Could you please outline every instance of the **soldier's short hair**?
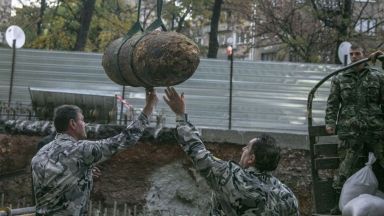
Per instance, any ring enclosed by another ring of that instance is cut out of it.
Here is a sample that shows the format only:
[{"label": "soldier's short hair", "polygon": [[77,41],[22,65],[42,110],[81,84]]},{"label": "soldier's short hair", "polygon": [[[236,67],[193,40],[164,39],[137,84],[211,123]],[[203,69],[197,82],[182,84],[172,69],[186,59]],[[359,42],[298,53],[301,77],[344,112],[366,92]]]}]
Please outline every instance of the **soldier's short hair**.
[{"label": "soldier's short hair", "polygon": [[67,130],[69,123],[70,119],[77,120],[78,113],[82,113],[82,110],[78,107],[74,105],[61,105],[55,109],[54,118],[54,125],[57,132],[60,133],[64,132]]},{"label": "soldier's short hair", "polygon": [[258,170],[263,171],[272,171],[276,169],[278,165],[280,158],[280,149],[277,144],[276,140],[274,138],[267,134],[263,134],[259,137],[256,137],[255,141],[253,142],[251,151],[252,151],[255,156],[255,166]]},{"label": "soldier's short hair", "polygon": [[351,46],[350,49],[352,50],[361,49],[364,55],[365,51],[365,47],[362,45],[356,42],[351,42]]}]

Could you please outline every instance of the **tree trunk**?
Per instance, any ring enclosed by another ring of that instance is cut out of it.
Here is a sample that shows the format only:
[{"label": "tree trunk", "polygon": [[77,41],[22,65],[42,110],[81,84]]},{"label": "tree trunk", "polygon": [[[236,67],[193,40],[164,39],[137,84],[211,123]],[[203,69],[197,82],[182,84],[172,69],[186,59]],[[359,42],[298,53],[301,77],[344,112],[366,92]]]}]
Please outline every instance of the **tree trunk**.
[{"label": "tree trunk", "polygon": [[85,47],[88,35],[88,33],[92,19],[94,9],[96,0],[83,0],[83,5],[80,16],[80,27],[78,31],[76,42],[74,49],[75,50],[79,51],[83,51]]},{"label": "tree trunk", "polygon": [[40,5],[40,10],[39,19],[37,23],[37,34],[38,36],[41,35],[42,31],[42,27],[44,12],[45,14],[46,4],[46,0],[41,0],[40,4],[41,6]]},{"label": "tree trunk", "polygon": [[338,57],[338,48],[340,44],[344,41],[349,38],[349,28],[351,25],[351,17],[353,13],[352,0],[345,0],[343,5],[341,9],[342,9],[342,20],[340,26],[337,27],[338,35],[338,37],[336,43],[335,62],[335,63],[340,64],[341,62]]},{"label": "tree trunk", "polygon": [[213,10],[212,8],[211,27],[209,37],[209,45],[207,58],[217,58],[217,54],[219,46],[218,39],[218,29],[220,16],[221,10],[221,6],[223,2],[223,0],[215,0]]}]

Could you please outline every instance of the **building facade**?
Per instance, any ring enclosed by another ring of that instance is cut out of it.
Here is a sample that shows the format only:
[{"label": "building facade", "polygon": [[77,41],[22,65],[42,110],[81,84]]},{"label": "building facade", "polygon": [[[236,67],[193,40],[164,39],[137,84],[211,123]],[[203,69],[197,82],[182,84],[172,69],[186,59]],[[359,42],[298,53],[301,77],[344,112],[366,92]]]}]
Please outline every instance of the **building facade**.
[{"label": "building facade", "polygon": [[[267,12],[260,8],[259,3],[267,0],[255,0],[252,6],[252,15],[248,16],[248,20],[242,20],[229,16],[231,11],[221,10],[221,22],[219,26],[218,40],[220,47],[218,53],[218,58],[225,58],[226,54],[225,49],[230,44],[234,49],[234,57],[238,59],[251,60],[274,61],[287,61],[300,62],[305,61],[293,51],[276,35],[266,33],[261,31],[260,25],[273,23],[269,18]],[[364,43],[368,50],[377,49],[384,49],[383,41],[384,29],[384,1],[378,0],[348,0],[341,3],[337,0],[316,0],[317,9],[322,11],[325,14],[330,13],[340,14],[340,6],[349,2],[353,13],[352,20],[345,38],[341,39],[347,41],[352,40]],[[272,7],[271,12],[275,9],[278,13],[288,9],[294,2],[298,10],[307,10],[313,6],[310,0],[274,0],[269,2],[269,7]],[[202,47],[208,47],[210,26],[206,26],[200,30],[196,40]],[[340,18],[328,21],[320,20],[321,28],[337,28],[329,25],[339,25],[342,21]],[[335,49],[323,54],[329,57],[322,57],[321,62],[334,63],[333,57],[336,51]],[[328,38],[324,38],[323,41],[331,43]],[[303,16],[309,13],[302,13]]]}]

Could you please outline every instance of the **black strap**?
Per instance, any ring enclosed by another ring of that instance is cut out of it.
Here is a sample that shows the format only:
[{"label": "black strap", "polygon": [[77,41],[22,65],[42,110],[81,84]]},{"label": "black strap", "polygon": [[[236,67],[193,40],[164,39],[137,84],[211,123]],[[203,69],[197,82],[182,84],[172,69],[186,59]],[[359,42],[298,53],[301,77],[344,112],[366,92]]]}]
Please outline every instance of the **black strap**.
[{"label": "black strap", "polygon": [[163,31],[167,31],[167,30],[161,18],[161,14],[162,10],[163,0],[157,0],[157,19],[147,28],[146,28],[145,32],[149,32],[154,30],[160,27],[161,27]]},{"label": "black strap", "polygon": [[130,38],[135,34],[140,31],[143,32],[143,28],[140,23],[140,14],[141,4],[141,0],[138,0],[138,6],[137,19],[135,23],[127,33],[125,36],[123,42],[124,40],[123,44]]},{"label": "black strap", "polygon": [[[148,34],[152,31],[160,27],[162,27],[163,32],[164,31],[168,31],[167,30],[161,18],[162,7],[163,5],[163,0],[157,0],[157,18],[149,27],[145,29],[144,33],[141,38],[139,38],[133,45],[133,49],[145,36],[146,35]],[[132,51],[130,58],[132,59],[131,63],[132,73],[138,81],[139,81],[147,87],[153,87],[151,83],[147,82],[146,80],[141,78],[136,72],[133,68],[134,68],[133,63],[133,53]],[[139,0],[139,4],[140,6],[140,1],[142,0]]]},{"label": "black strap", "polygon": [[[121,71],[120,65],[119,62],[119,57],[122,46],[134,35],[139,32],[145,32],[145,34],[133,45],[133,49],[141,39],[148,33],[160,27],[161,27],[163,31],[167,31],[167,30],[161,18],[162,7],[163,5],[163,0],[157,0],[157,19],[152,23],[151,23],[149,27],[144,30],[140,22],[140,16],[141,0],[138,0],[138,4],[137,19],[135,23],[127,33],[124,37],[120,44],[118,49],[113,53],[114,58],[112,58],[113,60],[113,66],[114,64],[116,70],[119,77],[127,83],[130,81],[126,80]],[[133,74],[139,81],[148,86],[152,86],[150,84],[142,79],[134,72],[132,63],[133,61],[133,52],[132,52],[130,57],[132,60],[130,67],[131,66]]]},{"label": "black strap", "polygon": [[[139,81],[145,85],[147,85],[144,87],[154,87],[150,84],[152,83],[149,83],[145,80],[140,77],[133,68],[134,68],[133,63],[133,52],[131,52],[131,54],[130,58],[132,59],[131,63],[132,73],[138,81]],[[133,43],[133,48],[136,47],[136,46],[146,35],[150,33],[151,32],[145,32],[135,43],[134,45]]]},{"label": "black strap", "polygon": [[120,67],[119,60],[120,52],[122,47],[126,42],[129,39],[134,35],[139,32],[143,32],[143,27],[141,26],[140,19],[141,0],[139,0],[138,3],[137,19],[133,26],[131,28],[123,38],[118,48],[113,54],[114,58],[112,58],[113,60],[113,65],[114,65],[116,70],[119,77],[127,83],[129,82],[129,81],[125,79],[124,75],[123,75]]}]

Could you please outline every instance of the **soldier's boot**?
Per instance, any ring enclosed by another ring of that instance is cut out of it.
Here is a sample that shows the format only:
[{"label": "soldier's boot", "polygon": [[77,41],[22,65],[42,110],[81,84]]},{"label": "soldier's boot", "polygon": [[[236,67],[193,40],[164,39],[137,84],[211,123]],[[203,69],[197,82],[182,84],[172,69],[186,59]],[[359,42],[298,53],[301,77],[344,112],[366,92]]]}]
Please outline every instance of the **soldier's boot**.
[{"label": "soldier's boot", "polygon": [[341,185],[344,185],[340,182],[345,182],[345,179],[347,179],[343,176],[339,176],[334,182],[332,186],[333,186],[335,194],[335,200],[336,202],[333,208],[330,210],[329,214],[332,215],[341,215],[341,210],[339,208],[339,201],[341,193],[341,189],[342,189]]}]

